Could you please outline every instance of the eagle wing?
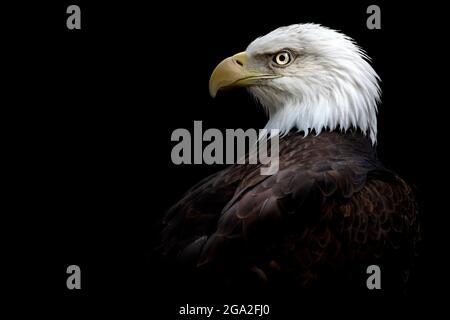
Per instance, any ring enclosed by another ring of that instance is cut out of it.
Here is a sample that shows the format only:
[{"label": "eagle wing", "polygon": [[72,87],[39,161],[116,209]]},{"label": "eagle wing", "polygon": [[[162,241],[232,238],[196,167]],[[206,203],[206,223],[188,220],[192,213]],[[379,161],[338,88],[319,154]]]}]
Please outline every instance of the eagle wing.
[{"label": "eagle wing", "polygon": [[242,280],[253,274],[261,282],[269,282],[302,287],[328,281],[327,275],[343,273],[339,278],[344,280],[351,274],[366,271],[361,267],[379,263],[391,270],[394,278],[401,272],[406,279],[418,238],[418,227],[415,204],[411,190],[403,180],[381,166],[369,151],[354,149],[362,147],[353,141],[346,143],[335,139],[334,135],[326,141],[322,138],[311,145],[303,141],[299,144],[287,139],[280,155],[280,170],[272,176],[261,176],[258,165],[233,166],[204,180],[194,187],[167,214],[163,236],[164,253],[198,268],[208,268],[222,274],[222,278],[232,282],[236,279]]}]

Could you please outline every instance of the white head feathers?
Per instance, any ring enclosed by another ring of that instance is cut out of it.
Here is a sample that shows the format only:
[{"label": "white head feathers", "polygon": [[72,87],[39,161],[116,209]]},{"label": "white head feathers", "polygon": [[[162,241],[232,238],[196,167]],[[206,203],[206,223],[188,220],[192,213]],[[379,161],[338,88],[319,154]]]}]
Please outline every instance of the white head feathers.
[{"label": "white head feathers", "polygon": [[[284,134],[295,128],[306,135],[313,130],[318,134],[323,130],[359,128],[362,132],[370,134],[371,142],[376,143],[377,127],[377,104],[380,99],[379,77],[370,65],[368,56],[348,37],[334,30],[315,24],[298,24],[277,29],[262,37],[256,39],[247,48],[249,68],[274,72],[282,76],[248,88],[250,92],[267,110],[269,117],[266,129],[278,129]],[[267,63],[267,56],[272,57],[284,49],[292,53],[292,62],[284,68]]]}]

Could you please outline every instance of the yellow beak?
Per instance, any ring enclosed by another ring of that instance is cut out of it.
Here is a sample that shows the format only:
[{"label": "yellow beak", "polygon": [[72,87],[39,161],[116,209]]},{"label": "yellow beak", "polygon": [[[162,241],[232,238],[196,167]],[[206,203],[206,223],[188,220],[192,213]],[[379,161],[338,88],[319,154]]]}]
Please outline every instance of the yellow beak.
[{"label": "yellow beak", "polygon": [[210,95],[214,98],[219,90],[240,87],[244,87],[256,84],[265,79],[271,79],[281,77],[278,75],[261,73],[247,69],[247,63],[248,57],[246,52],[242,52],[223,60],[223,61],[218,64],[211,75],[209,83],[209,89]]}]

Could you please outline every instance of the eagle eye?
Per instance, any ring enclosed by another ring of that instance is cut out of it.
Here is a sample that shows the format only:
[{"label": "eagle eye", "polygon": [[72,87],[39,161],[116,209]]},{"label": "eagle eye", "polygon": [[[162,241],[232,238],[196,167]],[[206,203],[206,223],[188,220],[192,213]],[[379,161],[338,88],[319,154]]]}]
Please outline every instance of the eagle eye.
[{"label": "eagle eye", "polygon": [[272,61],[278,66],[286,66],[290,63],[292,62],[292,55],[289,51],[283,50],[274,55]]}]

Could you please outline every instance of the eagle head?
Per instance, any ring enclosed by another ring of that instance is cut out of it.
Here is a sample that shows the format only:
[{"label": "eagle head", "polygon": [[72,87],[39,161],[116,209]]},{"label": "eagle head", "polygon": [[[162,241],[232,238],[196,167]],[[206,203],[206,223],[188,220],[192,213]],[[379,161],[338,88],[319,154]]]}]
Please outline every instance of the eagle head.
[{"label": "eagle head", "polygon": [[372,143],[376,143],[377,125],[377,105],[380,99],[379,77],[369,63],[370,59],[360,47],[349,37],[339,32],[317,24],[298,24],[279,28],[253,41],[246,50],[222,61],[212,73],[209,84],[210,95],[215,97],[219,90],[237,87],[247,87],[249,91],[266,110],[269,117],[266,129],[277,129],[284,134],[294,129],[302,132],[306,135],[312,131],[319,135],[322,130],[334,130],[338,128],[342,130],[359,129],[370,136]]}]

